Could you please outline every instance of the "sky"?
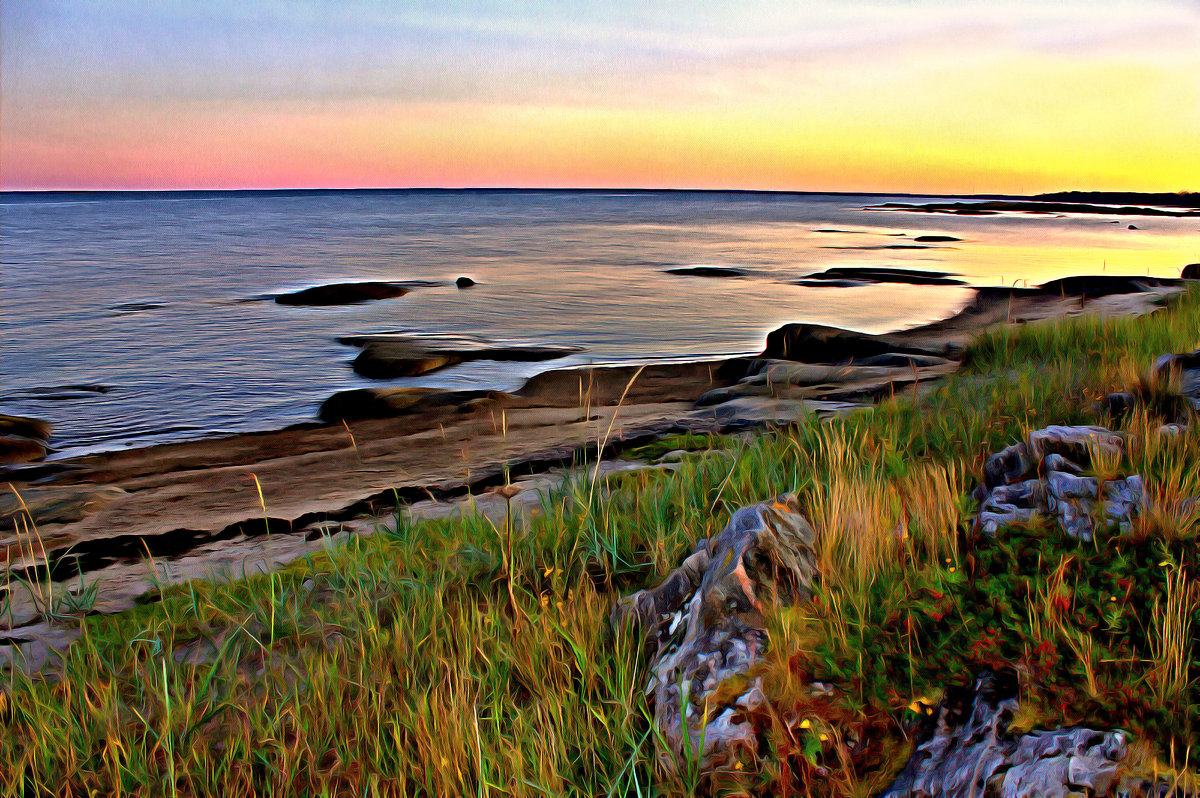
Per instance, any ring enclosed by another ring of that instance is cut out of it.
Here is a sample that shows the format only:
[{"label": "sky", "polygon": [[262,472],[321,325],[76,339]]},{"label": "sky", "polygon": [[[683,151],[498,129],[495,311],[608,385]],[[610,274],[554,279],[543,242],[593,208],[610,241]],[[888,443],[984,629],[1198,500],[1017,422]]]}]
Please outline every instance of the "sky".
[{"label": "sky", "polygon": [[114,189],[476,186],[694,188],[939,193],[1023,193],[1067,189],[1170,191],[1200,189],[1200,1],[1108,0],[819,2],[626,0],[571,2],[301,2],[129,0],[0,0],[0,187],[7,189]]}]

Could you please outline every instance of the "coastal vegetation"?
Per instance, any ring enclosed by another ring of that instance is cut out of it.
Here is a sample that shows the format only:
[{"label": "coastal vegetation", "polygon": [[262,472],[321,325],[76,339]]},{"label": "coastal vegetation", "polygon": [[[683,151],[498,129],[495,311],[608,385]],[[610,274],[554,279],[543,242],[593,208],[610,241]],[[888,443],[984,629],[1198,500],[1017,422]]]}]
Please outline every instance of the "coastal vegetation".
[{"label": "coastal vegetation", "polygon": [[[1020,730],[1078,724],[1129,731],[1132,770],[1192,788],[1200,725],[1200,687],[1192,643],[1200,620],[1199,554],[1200,434],[1196,424],[1164,431],[1163,409],[1178,410],[1176,385],[1146,376],[1158,355],[1200,347],[1200,292],[1194,289],[1155,314],[1139,318],[1069,319],[986,332],[970,347],[960,372],[855,412],[749,436],[691,435],[660,442],[636,454],[649,458],[682,451],[680,466],[595,478],[587,468],[596,452],[580,454],[581,469],[520,522],[471,517],[413,524],[401,513],[379,520],[377,530],[268,574],[227,573],[154,592],[134,610],[110,616],[90,614],[86,582],[68,598],[10,574],[8,590],[33,590],[53,623],[79,625],[80,636],[45,673],[6,672],[0,700],[0,788],[7,795],[640,795],[791,790],[813,795],[874,795],[884,789],[907,759],[915,734],[946,688],[969,682],[982,668],[1014,668],[1021,678]],[[617,598],[661,581],[701,539],[719,533],[733,509],[793,492],[817,535],[820,575],[812,601],[769,611],[769,649],[759,671],[769,703],[755,720],[769,749],[716,775],[692,766],[669,772],[657,763],[662,748],[645,695],[648,660],[639,636],[608,621]],[[1094,462],[1096,473],[1140,473],[1152,508],[1128,530],[1100,529],[1091,541],[1074,540],[1043,519],[1003,529],[993,537],[970,534],[971,494],[988,455],[1049,424],[1105,423],[1127,434],[1123,454]],[[1102,399],[1117,390],[1150,399],[1118,421],[1109,418]],[[31,549],[39,545],[37,527],[22,529]],[[154,573],[171,565],[149,559]]]}]

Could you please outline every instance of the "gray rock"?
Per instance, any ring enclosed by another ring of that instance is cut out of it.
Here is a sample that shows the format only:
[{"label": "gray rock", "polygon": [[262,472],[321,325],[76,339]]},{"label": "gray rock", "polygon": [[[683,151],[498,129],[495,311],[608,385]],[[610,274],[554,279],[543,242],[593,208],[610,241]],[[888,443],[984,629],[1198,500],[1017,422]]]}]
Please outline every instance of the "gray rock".
[{"label": "gray rock", "polygon": [[1105,482],[1102,486],[1097,479],[1080,475],[1084,468],[1078,462],[1092,464],[1093,454],[1098,451],[1119,456],[1125,443],[1119,434],[1105,428],[1092,426],[1076,427],[1052,426],[1030,433],[1028,441],[1015,444],[993,455],[985,462],[983,483],[973,493],[980,506],[972,528],[977,532],[992,535],[1005,526],[1026,523],[1038,515],[1053,518],[1068,536],[1085,541],[1093,539],[1097,521],[1118,526],[1127,532],[1145,504],[1145,493],[1141,477],[1135,475]]},{"label": "gray rock", "polygon": [[1123,774],[1122,762],[1126,754],[1126,737],[1122,731],[1103,732],[1076,727],[1013,736],[1008,733],[1009,724],[1020,703],[1015,674],[986,672],[978,677],[970,690],[951,690],[935,712],[935,717],[898,778],[884,794],[883,798],[1051,798],[1082,795],[1101,796],[1109,795]]},{"label": "gray rock", "polygon": [[984,466],[984,484],[989,488],[1001,485],[1006,485],[1021,481],[1028,477],[1034,469],[1034,463],[1030,456],[1028,447],[1023,443],[1018,443],[1004,449],[988,458]]},{"label": "gray rock", "polygon": [[1058,454],[1077,463],[1092,464],[1092,451],[1097,450],[1110,455],[1120,455],[1123,450],[1124,443],[1120,434],[1100,426],[1051,426],[1044,429],[1031,432],[1029,436],[1029,451],[1034,460],[1041,461],[1051,454]]},{"label": "gray rock", "polygon": [[652,655],[648,693],[653,701],[655,725],[667,744],[661,763],[673,771],[683,762],[699,760],[703,768],[719,767],[744,754],[752,755],[759,748],[756,734],[745,714],[766,703],[757,677],[739,686],[732,696],[718,701],[714,693],[730,679],[744,676],[759,658],[766,643],[763,609],[773,603],[793,604],[808,599],[817,569],[814,531],[800,512],[795,496],[787,495],[736,511],[720,534],[703,542],[658,587],[633,594],[619,602],[612,613],[614,626],[638,626],[646,637]]}]

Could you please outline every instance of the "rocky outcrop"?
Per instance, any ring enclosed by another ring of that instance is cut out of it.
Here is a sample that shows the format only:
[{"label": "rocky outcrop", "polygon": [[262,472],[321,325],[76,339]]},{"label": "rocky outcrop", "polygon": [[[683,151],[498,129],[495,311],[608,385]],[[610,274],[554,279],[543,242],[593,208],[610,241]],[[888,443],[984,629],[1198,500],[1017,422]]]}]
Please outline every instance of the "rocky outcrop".
[{"label": "rocky outcrop", "polygon": [[353,363],[354,371],[363,376],[378,379],[384,379],[422,375],[466,361],[483,360],[530,362],[556,359],[582,351],[581,347],[549,345],[532,346],[503,344],[480,338],[461,336],[415,335],[400,333],[383,333],[338,338],[340,343],[358,347],[362,350]]},{"label": "rocky outcrop", "polygon": [[409,292],[409,287],[397,282],[368,281],[370,282],[339,283],[313,287],[290,293],[277,295],[274,300],[277,304],[301,306],[323,306],[353,304],[403,296]]},{"label": "rocky outcrop", "polygon": [[984,464],[984,480],[974,493],[981,506],[974,523],[974,531],[993,534],[1006,525],[1028,522],[1036,516],[1055,518],[1067,536],[1087,541],[1091,540],[1097,522],[1117,525],[1126,530],[1142,509],[1146,499],[1141,476],[1133,475],[1104,481],[1083,475],[1085,469],[1094,465],[1095,455],[1119,458],[1125,443],[1120,434],[1099,426],[1052,426],[1030,433],[1026,441],[1015,444],[991,456]]},{"label": "rocky outcrop", "polygon": [[644,590],[622,600],[613,611],[614,625],[638,627],[647,639],[652,655],[649,691],[653,702],[655,723],[667,745],[662,764],[673,770],[682,761],[698,761],[706,768],[718,767],[744,754],[755,755],[759,743],[746,714],[765,703],[759,679],[752,679],[731,691],[718,689],[745,675],[760,656],[766,643],[763,609],[773,602],[795,603],[811,597],[810,585],[816,574],[815,533],[799,510],[795,496],[786,495],[737,511],[719,535],[699,543],[694,552],[655,589]]},{"label": "rocky outcrop", "polygon": [[[963,281],[955,278],[946,272],[880,267],[835,267],[822,272],[807,275],[799,284],[807,286],[819,286],[827,281],[842,284],[849,282],[855,284],[869,284],[892,283],[920,285],[966,285]],[[893,249],[903,245],[892,245]]]},{"label": "rocky outcrop", "polygon": [[1181,275],[1181,279],[1200,280],[1200,263],[1193,263],[1185,266],[1182,271]]},{"label": "rocky outcrop", "polygon": [[1066,798],[1080,795],[1109,796],[1123,776],[1122,762],[1126,754],[1126,735],[1120,731],[1098,731],[1077,727],[1012,735],[1007,731],[1019,704],[1018,679],[1013,672],[984,672],[970,688],[950,690],[939,706],[903,771],[881,798]]}]

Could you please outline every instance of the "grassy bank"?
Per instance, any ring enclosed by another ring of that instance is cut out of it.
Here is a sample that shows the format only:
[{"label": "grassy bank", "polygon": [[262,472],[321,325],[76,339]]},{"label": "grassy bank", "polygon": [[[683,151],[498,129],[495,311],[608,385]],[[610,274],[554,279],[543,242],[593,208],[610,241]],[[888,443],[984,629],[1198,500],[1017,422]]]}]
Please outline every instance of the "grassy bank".
[{"label": "grassy bank", "polygon": [[[1200,700],[1191,643],[1198,626],[1196,520],[1179,499],[1200,494],[1200,431],[1167,438],[1144,412],[1124,422],[1132,437],[1125,461],[1104,466],[1143,474],[1159,508],[1125,536],[1109,531],[1087,544],[1069,540],[1042,523],[974,541],[962,533],[985,455],[1044,425],[1097,422],[1093,401],[1136,380],[1158,354],[1200,346],[1200,291],[1166,310],[1138,320],[1060,322],[986,336],[971,350],[966,370],[928,390],[831,422],[806,424],[751,439],[713,438],[681,442],[706,451],[673,472],[642,471],[596,483],[582,477],[548,498],[524,528],[471,519],[411,525],[402,518],[381,520],[381,530],[275,573],[174,587],[132,613],[79,619],[82,638],[65,653],[56,682],[9,673],[0,700],[0,789],[11,795],[612,795],[686,794],[695,774],[667,778],[653,766],[657,745],[644,697],[647,661],[636,640],[612,637],[605,621],[616,597],[661,580],[699,539],[719,531],[732,509],[783,492],[796,491],[820,537],[823,577],[813,604],[772,613],[770,653],[762,668],[773,706],[758,719],[771,750],[764,768],[727,773],[729,786],[754,790],[798,785],[814,794],[872,794],[903,764],[912,727],[945,684],[961,683],[989,664],[1012,663],[1025,675],[1022,727],[1079,723],[1128,729],[1137,739],[1132,756],[1143,768],[1182,768],[1200,739]],[[813,696],[812,681],[830,683],[834,693]]]}]

